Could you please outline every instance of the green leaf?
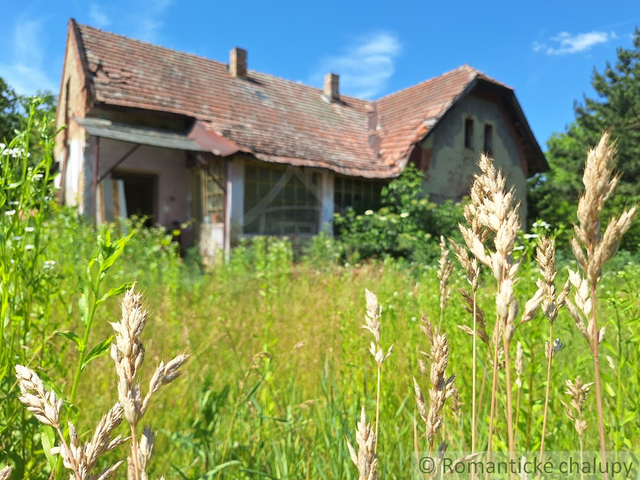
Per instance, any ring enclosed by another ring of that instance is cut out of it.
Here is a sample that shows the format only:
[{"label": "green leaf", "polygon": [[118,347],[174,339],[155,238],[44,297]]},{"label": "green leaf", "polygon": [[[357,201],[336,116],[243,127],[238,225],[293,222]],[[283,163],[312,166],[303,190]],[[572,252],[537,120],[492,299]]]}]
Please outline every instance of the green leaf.
[{"label": "green leaf", "polygon": [[609,396],[614,397],[616,396],[615,392],[612,387],[609,383],[606,383],[605,385],[605,389]]},{"label": "green leaf", "polygon": [[56,445],[56,438],[55,431],[52,427],[40,424],[39,423],[39,428],[41,441],[45,455],[49,465],[53,470],[56,466],[57,458],[53,456],[50,452],[52,448]]},{"label": "green leaf", "polygon": [[241,462],[237,460],[232,460],[219,465],[218,465],[204,474],[203,478],[210,478],[221,470],[222,470],[230,466],[237,465],[239,465]]},{"label": "green leaf", "polygon": [[113,296],[119,295],[126,291],[126,290],[130,289],[133,284],[133,282],[129,283],[126,283],[119,286],[120,287],[113,288],[106,293],[98,300],[98,304],[102,303]]},{"label": "green leaf", "polygon": [[82,370],[86,367],[89,362],[104,355],[109,351],[111,342],[114,337],[112,336],[95,346],[87,355],[84,360],[82,366]]},{"label": "green leaf", "polygon": [[62,336],[70,340],[76,344],[78,351],[83,352],[86,347],[82,338],[72,331],[58,331],[54,334]]}]

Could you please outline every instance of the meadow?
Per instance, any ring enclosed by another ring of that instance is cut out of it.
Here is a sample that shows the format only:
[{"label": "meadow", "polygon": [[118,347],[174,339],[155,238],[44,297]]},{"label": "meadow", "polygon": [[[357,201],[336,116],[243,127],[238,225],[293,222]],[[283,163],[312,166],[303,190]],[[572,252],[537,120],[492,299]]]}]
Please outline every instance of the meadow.
[{"label": "meadow", "polygon": [[[510,229],[511,244],[494,252],[520,269],[497,283],[495,271],[478,263],[476,314],[460,290],[472,291],[469,269],[459,266],[452,244],[445,244],[448,255],[430,265],[395,259],[378,259],[351,264],[338,261],[339,245],[327,236],[318,237],[303,254],[293,251],[289,240],[259,237],[239,247],[212,269],[203,269],[196,258],[180,259],[170,234],[161,229],[146,229],[134,220],[97,229],[73,210],[57,207],[49,177],[52,141],[34,118],[32,125],[3,150],[0,206],[2,289],[0,375],[0,455],[14,469],[11,478],[67,478],[59,455],[50,454],[57,435],[22,406],[14,366],[22,364],[38,374],[45,389],[63,400],[54,416],[68,445],[89,443],[101,418],[120,399],[113,357],[121,361],[128,356],[109,353],[113,341],[120,348],[124,328],[110,325],[121,320],[121,300],[133,283],[148,313],[142,337],[146,361],[135,364],[144,392],[158,365],[184,353],[188,356],[178,377],[165,370],[166,385],[155,394],[140,426],[150,425],[155,437],[152,455],[143,456],[145,472],[132,478],[222,478],[327,479],[359,478],[348,444],[362,453],[360,462],[376,462],[376,478],[409,479],[415,451],[433,451],[445,441],[449,450],[539,451],[544,436],[544,451],[600,451],[599,423],[603,425],[607,451],[636,451],[640,446],[638,408],[640,382],[638,284],[640,265],[636,256],[622,251],[605,264],[593,287],[597,301],[588,309],[573,288],[568,297],[584,312],[598,311],[598,328],[606,326],[600,353],[600,389],[593,386],[580,406],[579,425],[565,414],[567,380],[595,383],[593,351],[568,311],[558,307],[550,341],[544,289],[536,282],[549,283],[537,260],[544,236],[563,235],[565,246],[573,234],[542,223],[526,234]],[[569,249],[557,251],[556,303],[570,274],[581,266]],[[114,446],[94,460],[95,473],[127,457],[127,446]],[[483,315],[488,341],[471,341]],[[530,316],[509,335],[503,332],[524,314]],[[128,419],[109,433],[129,435]],[[433,345],[441,345],[446,332],[446,363]],[[30,135],[36,135],[40,146],[30,155]],[[369,423],[355,429],[363,407]],[[435,383],[429,366],[441,359]],[[138,432],[140,450],[151,440]],[[502,294],[510,297],[499,309],[495,302]],[[414,385],[414,376],[424,397],[422,406]],[[551,376],[545,350],[553,352]],[[526,307],[541,287],[532,312]],[[598,416],[597,395],[602,401],[602,423]],[[373,439],[374,453],[361,439]],[[485,194],[494,203],[505,196]],[[114,474],[124,478],[126,464]],[[494,241],[483,239],[490,253]],[[495,349],[495,338],[505,347]]]}]

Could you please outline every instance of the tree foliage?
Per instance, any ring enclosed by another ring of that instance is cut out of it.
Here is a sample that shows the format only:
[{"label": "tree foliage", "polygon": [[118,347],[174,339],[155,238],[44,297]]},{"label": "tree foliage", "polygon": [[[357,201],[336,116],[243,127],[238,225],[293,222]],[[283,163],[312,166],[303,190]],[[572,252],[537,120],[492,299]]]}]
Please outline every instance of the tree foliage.
[{"label": "tree foliage", "polygon": [[[0,143],[8,143],[8,140],[14,137],[18,131],[24,128],[27,125],[32,97],[17,94],[13,88],[7,84],[4,79],[0,77]],[[48,134],[53,134],[55,128],[54,123],[56,104],[56,98],[54,94],[48,91],[39,91],[36,96],[38,97],[38,104],[34,113],[36,118],[43,119],[47,118],[50,122],[48,129]]]},{"label": "tree foliage", "polygon": [[[549,140],[547,157],[551,170],[532,179],[529,190],[529,218],[533,221],[540,218],[555,225],[566,223],[576,218],[576,209],[579,193],[582,189],[582,173],[587,151],[596,144],[604,130],[613,129],[613,137],[617,138],[618,156],[617,167],[621,175],[615,196],[609,203],[608,214],[621,211],[625,204],[640,203],[640,191],[638,187],[640,180],[640,30],[636,29],[631,49],[618,48],[615,66],[608,63],[602,73],[594,69],[592,84],[597,96],[593,98],[585,97],[583,103],[574,105],[576,119],[564,133],[554,133]],[[624,239],[623,247],[635,251],[640,243],[640,225],[636,224]]]}]

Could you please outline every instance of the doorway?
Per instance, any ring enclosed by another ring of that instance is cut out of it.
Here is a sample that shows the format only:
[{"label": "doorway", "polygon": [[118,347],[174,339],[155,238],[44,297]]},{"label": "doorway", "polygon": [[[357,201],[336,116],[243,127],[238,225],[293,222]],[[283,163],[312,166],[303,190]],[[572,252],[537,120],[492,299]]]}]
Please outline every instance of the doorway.
[{"label": "doorway", "polygon": [[135,173],[117,171],[112,174],[112,179],[122,180],[124,184],[124,194],[126,203],[127,217],[135,216],[140,218],[145,217],[144,226],[149,227],[153,226],[157,221],[157,191],[158,175]]}]

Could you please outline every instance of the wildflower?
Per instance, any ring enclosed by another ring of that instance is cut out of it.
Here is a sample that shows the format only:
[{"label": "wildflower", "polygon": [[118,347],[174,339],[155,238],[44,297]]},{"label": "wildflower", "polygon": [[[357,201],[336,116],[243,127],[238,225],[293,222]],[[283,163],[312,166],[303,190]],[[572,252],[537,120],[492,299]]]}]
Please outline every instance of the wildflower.
[{"label": "wildflower", "polygon": [[530,240],[529,239],[537,238],[540,236],[537,234],[526,234],[524,235],[524,239]]},{"label": "wildflower", "polygon": [[31,244],[27,244],[26,246],[25,244],[25,250],[30,251],[30,250],[34,250],[35,246]]},{"label": "wildflower", "polygon": [[45,267],[49,268],[53,268],[55,266],[56,262],[52,260],[46,260],[44,263]]},{"label": "wildflower", "polygon": [[517,251],[524,250],[525,247],[521,245],[517,246],[516,246],[512,249],[515,250],[519,250]]},{"label": "wildflower", "polygon": [[22,240],[23,237],[21,236],[14,236],[11,238],[15,241],[19,241]]},{"label": "wildflower", "polygon": [[38,180],[44,177],[43,176],[42,174],[35,174],[34,176],[33,174],[33,179]]},{"label": "wildflower", "polygon": [[9,217],[14,215],[16,212],[16,210],[10,210],[5,212],[5,216],[9,216]]},{"label": "wildflower", "polygon": [[20,202],[18,201],[11,201],[10,200],[9,205],[19,205]]},{"label": "wildflower", "polygon": [[400,217],[403,218],[407,218],[410,214],[408,212],[404,212],[400,214]]},{"label": "wildflower", "polygon": [[26,227],[25,230],[25,232],[29,233],[34,232],[35,228],[33,227]]}]

